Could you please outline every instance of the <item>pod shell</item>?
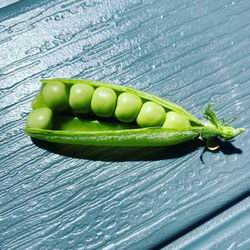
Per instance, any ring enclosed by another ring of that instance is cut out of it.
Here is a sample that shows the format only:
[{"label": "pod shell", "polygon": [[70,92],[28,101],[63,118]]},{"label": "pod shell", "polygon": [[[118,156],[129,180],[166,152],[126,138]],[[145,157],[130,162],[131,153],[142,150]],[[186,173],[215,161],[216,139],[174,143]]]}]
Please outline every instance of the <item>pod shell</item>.
[{"label": "pod shell", "polygon": [[[128,92],[136,95],[146,101],[151,101],[160,105],[166,109],[175,111],[187,117],[191,121],[199,125],[196,127],[192,127],[185,129],[150,128],[129,128],[117,130],[111,127],[104,130],[86,131],[51,130],[30,128],[25,127],[25,132],[29,135],[34,138],[51,142],[85,145],[102,146],[167,146],[181,143],[198,137],[201,132],[203,125],[201,121],[192,115],[181,106],[173,102],[164,99],[155,95],[130,87],[109,83],[83,79],[47,79],[42,81],[42,89],[48,82],[61,82],[69,87],[76,83],[82,83],[91,85],[95,88],[100,87],[109,87],[119,94],[124,92]],[[32,104],[32,108],[34,109],[46,106],[42,99],[40,91]]]},{"label": "pod shell", "polygon": [[169,129],[159,128],[142,128],[140,129],[129,129],[125,130],[105,131],[89,131],[85,132],[69,131],[59,131],[36,129],[28,129],[26,133],[35,138],[51,142],[94,146],[166,146],[178,144],[196,138],[200,133],[200,128],[193,128],[188,130],[184,130],[178,131]]}]

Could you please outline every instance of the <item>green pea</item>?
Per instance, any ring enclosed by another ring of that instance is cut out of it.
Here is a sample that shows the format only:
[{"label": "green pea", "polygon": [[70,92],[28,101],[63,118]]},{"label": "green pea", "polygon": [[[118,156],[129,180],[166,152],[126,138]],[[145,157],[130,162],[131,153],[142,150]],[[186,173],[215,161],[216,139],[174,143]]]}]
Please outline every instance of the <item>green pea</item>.
[{"label": "green pea", "polygon": [[108,117],[112,116],[113,113],[116,105],[116,101],[117,97],[115,92],[110,88],[104,87],[98,87],[94,92],[91,102],[91,108],[94,113],[98,116],[103,117]]},{"label": "green pea", "polygon": [[144,103],[141,109],[137,118],[137,124],[141,127],[150,127],[161,126],[164,121],[165,117],[165,111],[163,107],[153,102],[149,101],[149,102]]},{"label": "green pea", "polygon": [[29,114],[26,125],[29,128],[49,129],[51,129],[52,125],[52,110],[46,107],[44,107],[36,109]]},{"label": "green pea", "polygon": [[91,102],[92,96],[94,92],[94,88],[92,86],[85,84],[74,84],[71,88],[70,90],[69,103],[74,112],[83,114],[88,113],[91,109]]},{"label": "green pea", "polygon": [[43,88],[42,93],[44,101],[49,108],[56,111],[63,111],[67,109],[68,105],[68,97],[65,85],[63,83],[59,82],[50,82],[52,83],[47,83]]},{"label": "green pea", "polygon": [[188,119],[184,116],[178,113],[173,111],[168,111],[170,112],[167,112],[165,121],[162,127],[165,128],[169,128],[178,129],[190,127],[190,123]]},{"label": "green pea", "polygon": [[141,98],[136,96],[136,95],[126,92],[124,92],[118,96],[117,105],[115,112],[115,115],[116,117],[119,121],[128,123],[133,122],[136,118],[140,110],[142,105],[142,101]]}]

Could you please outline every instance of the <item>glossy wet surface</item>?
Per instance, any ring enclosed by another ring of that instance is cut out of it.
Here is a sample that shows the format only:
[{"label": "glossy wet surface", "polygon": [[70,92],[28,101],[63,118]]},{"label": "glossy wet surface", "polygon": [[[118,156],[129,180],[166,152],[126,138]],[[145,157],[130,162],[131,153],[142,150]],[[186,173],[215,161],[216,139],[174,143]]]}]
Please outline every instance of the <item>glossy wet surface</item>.
[{"label": "glossy wet surface", "polygon": [[[250,29],[250,1],[163,1],[83,1],[49,0],[37,1],[26,0],[0,10],[0,52],[0,142],[0,249],[46,248],[75,249],[144,249],[164,247],[174,241],[185,246],[176,239],[192,230],[243,200],[249,195],[250,171],[249,101]],[[199,118],[208,102],[216,102],[216,113],[227,121],[237,117],[231,126],[247,128],[245,132],[232,142],[222,143],[220,149],[214,152],[205,151],[202,142],[196,140],[181,145],[168,148],[111,148],[60,146],[31,140],[23,131],[32,100],[40,89],[40,78],[66,77],[85,78],[122,84],[141,89],[178,103]],[[235,237],[235,245],[246,246],[248,238],[242,233],[239,245]],[[249,199],[241,203],[248,209]]]}]

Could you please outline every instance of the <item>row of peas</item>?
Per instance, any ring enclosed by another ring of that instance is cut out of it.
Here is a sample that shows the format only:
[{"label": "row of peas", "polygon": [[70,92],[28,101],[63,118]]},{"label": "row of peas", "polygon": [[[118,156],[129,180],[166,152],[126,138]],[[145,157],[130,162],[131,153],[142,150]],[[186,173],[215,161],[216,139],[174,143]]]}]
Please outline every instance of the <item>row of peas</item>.
[{"label": "row of peas", "polygon": [[134,94],[128,92],[124,92],[117,96],[116,92],[112,89],[107,87],[101,87],[95,88],[90,85],[79,83],[74,84],[70,89],[69,96],[67,90],[64,84],[60,82],[54,82],[52,83],[47,83],[42,90],[42,95],[45,103],[51,110],[58,111],[65,111],[70,107],[74,113],[86,114],[92,111],[97,117],[110,117],[114,115],[120,122],[129,123],[136,121],[139,127],[159,127],[161,126],[167,128],[184,128],[190,126],[189,120],[185,116],[173,111],[166,112],[164,108],[160,105],[151,101],[147,101],[143,103],[142,99]]}]

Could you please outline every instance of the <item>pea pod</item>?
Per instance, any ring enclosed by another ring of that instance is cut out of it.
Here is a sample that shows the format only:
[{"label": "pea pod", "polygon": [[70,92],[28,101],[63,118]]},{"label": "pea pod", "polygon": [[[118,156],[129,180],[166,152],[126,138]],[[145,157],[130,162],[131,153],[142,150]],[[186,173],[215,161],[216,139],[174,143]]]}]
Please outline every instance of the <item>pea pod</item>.
[{"label": "pea pod", "polygon": [[[41,89],[32,103],[35,114],[30,114],[26,123],[25,132],[32,137],[51,142],[85,145],[104,146],[166,146],[181,143],[198,137],[203,138],[207,138],[219,136],[226,140],[230,140],[245,130],[242,128],[235,129],[227,124],[219,121],[212,110],[210,105],[206,108],[204,114],[208,122],[203,122],[195,117],[178,104],[149,93],[125,86],[97,81],[84,79],[46,79],[41,81],[42,85]],[[54,91],[53,89],[51,98],[49,91],[50,87],[58,86],[64,91],[59,91],[62,96],[57,103],[56,96],[53,100]],[[82,101],[77,93],[83,91],[86,85],[90,86],[93,90],[89,91],[88,99]],[[83,106],[84,110],[78,110]],[[62,107],[59,106],[60,102],[62,102]],[[81,90],[77,91],[79,85]],[[41,116],[38,115],[41,109]],[[50,124],[46,129],[46,124]],[[84,84],[81,89],[81,84]],[[41,119],[41,126],[39,123]]]}]

